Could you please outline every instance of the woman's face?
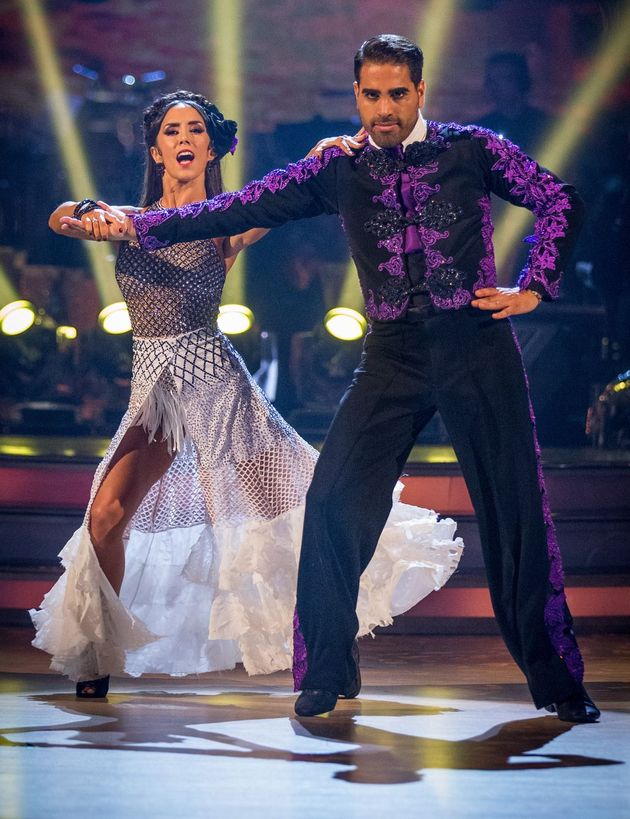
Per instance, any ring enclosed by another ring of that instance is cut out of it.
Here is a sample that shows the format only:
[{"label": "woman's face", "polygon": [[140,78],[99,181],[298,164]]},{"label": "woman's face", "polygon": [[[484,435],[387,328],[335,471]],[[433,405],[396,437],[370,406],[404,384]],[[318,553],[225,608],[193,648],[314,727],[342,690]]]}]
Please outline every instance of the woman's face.
[{"label": "woman's face", "polygon": [[187,182],[204,175],[208,162],[215,157],[203,117],[197,109],[182,102],[171,107],[166,113],[160,126],[155,145],[151,147],[151,155],[156,164],[163,164],[165,172],[164,177],[166,182],[169,178],[178,182]]}]

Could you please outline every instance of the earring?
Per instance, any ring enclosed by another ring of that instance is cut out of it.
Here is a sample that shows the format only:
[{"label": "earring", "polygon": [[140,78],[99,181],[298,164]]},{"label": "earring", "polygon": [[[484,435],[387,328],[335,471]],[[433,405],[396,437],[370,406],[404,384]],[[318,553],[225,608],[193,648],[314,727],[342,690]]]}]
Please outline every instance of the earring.
[{"label": "earring", "polygon": [[164,175],[165,171],[164,165],[165,164],[156,162],[156,169],[159,176],[161,177]]}]

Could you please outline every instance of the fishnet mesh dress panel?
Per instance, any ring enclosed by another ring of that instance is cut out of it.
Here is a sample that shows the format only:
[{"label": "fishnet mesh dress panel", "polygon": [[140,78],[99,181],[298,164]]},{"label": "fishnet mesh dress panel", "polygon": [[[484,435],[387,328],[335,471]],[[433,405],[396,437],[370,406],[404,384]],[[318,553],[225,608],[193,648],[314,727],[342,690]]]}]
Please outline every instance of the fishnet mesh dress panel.
[{"label": "fishnet mesh dress panel", "polygon": [[116,266],[116,278],[129,309],[134,337],[173,337],[216,323],[222,290],[225,280],[225,267],[211,239],[180,244],[150,252],[142,250],[137,242],[128,242],[121,247]]},{"label": "fishnet mesh dress panel", "polygon": [[144,251],[134,242],[122,246],[116,266],[118,282],[128,306],[134,335],[132,381],[129,408],[96,477],[95,488],[106,473],[108,463],[130,425],[134,424],[150,394],[163,392],[175,400],[185,420],[185,441],[165,476],[151,488],[129,526],[143,532],[158,532],[205,522],[238,524],[251,519],[271,520],[303,503],[315,462],[316,452],[283,420],[252,379],[239,355],[215,324],[226,272],[213,241],[183,243],[151,252]]}]

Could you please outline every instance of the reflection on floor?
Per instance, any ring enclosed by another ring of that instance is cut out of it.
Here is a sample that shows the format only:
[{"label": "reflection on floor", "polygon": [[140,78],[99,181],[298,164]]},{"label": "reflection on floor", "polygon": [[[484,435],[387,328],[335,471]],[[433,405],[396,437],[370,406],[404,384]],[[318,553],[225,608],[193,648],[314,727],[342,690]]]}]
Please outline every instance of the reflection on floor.
[{"label": "reflection on floor", "polygon": [[148,678],[115,680],[107,701],[76,701],[64,679],[46,673],[46,657],[29,647],[27,630],[3,631],[0,686],[0,790],[3,795],[1,817],[27,817],[255,817],[317,819],[343,817],[530,817],[534,816],[619,817],[630,815],[630,646],[626,638],[605,636],[584,641],[591,693],[604,711],[601,724],[572,726],[532,708],[518,674],[498,639],[490,637],[382,637],[362,640],[364,687],[360,700],[342,702],[331,716],[297,720],[293,713],[288,673],[249,679],[240,669],[193,679]]}]

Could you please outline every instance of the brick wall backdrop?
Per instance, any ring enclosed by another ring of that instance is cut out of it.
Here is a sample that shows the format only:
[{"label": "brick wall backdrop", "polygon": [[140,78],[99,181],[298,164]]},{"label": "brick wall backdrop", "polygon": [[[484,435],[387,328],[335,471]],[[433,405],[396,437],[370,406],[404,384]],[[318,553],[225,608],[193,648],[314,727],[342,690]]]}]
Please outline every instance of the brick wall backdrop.
[{"label": "brick wall backdrop", "polygon": [[[277,123],[307,121],[316,113],[331,119],[347,119],[352,113],[352,55],[362,40],[375,33],[389,31],[403,34],[422,43],[422,19],[429,3],[419,0],[244,0],[243,30],[245,39],[246,97],[251,129],[261,132],[272,130]],[[534,78],[533,103],[552,112],[561,108],[574,81],[579,77],[594,42],[614,17],[614,2],[555,2],[544,0],[468,0],[462,3],[443,55],[443,69],[436,87],[429,89],[428,113],[436,118],[473,119],[487,108],[482,93],[483,62],[488,53],[501,48],[526,52]],[[162,68],[168,72],[170,87],[182,86],[212,92],[208,52],[216,35],[208,30],[208,2],[193,0],[177,3],[164,0],[110,0],[103,2],[49,0],[45,5],[71,91],[81,95],[86,89],[87,81],[71,73],[73,63],[100,64],[106,88],[120,90],[120,76]],[[17,0],[0,1],[0,104],[4,110],[41,111],[42,100],[24,32]]]}]

